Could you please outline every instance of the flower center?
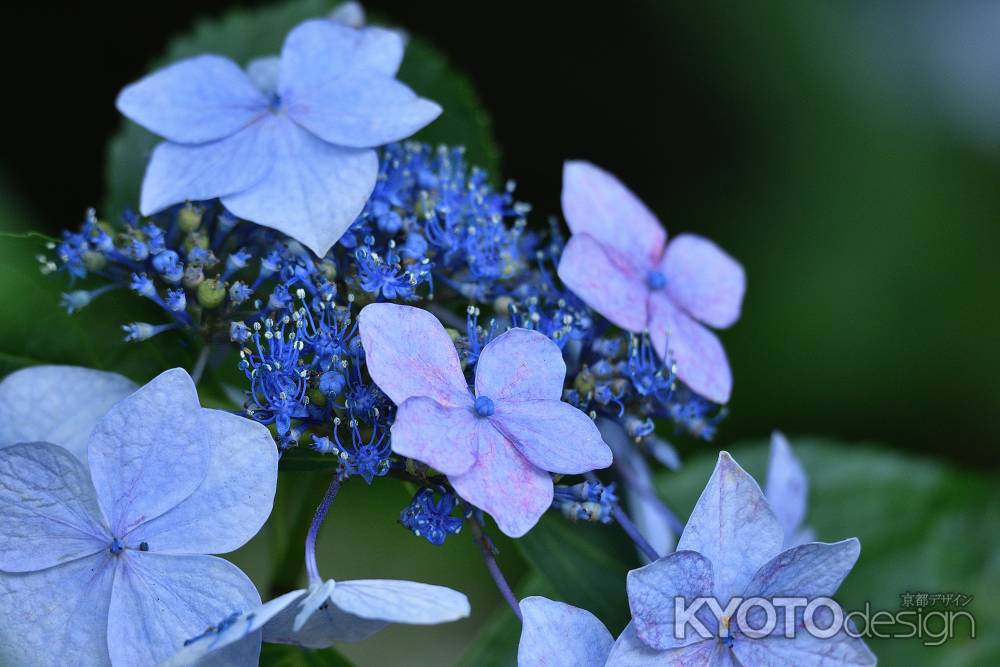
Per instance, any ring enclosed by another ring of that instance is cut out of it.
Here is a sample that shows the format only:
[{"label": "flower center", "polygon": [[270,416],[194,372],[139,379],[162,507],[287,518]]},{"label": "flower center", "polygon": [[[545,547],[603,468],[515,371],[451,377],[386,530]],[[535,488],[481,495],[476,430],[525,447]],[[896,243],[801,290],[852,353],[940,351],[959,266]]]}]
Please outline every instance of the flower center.
[{"label": "flower center", "polygon": [[119,555],[125,548],[119,538],[115,537],[112,542],[109,548],[110,552],[114,555]]},{"label": "flower center", "polygon": [[659,290],[664,288],[667,283],[667,279],[663,273],[655,270],[652,270],[647,273],[646,280],[647,286],[652,290]]},{"label": "flower center", "polygon": [[475,410],[478,415],[482,417],[488,417],[494,414],[495,408],[493,401],[488,396],[478,396],[475,402]]},{"label": "flower center", "polygon": [[281,96],[276,92],[272,92],[269,96],[269,110],[273,113],[277,113],[281,110],[282,100]]}]

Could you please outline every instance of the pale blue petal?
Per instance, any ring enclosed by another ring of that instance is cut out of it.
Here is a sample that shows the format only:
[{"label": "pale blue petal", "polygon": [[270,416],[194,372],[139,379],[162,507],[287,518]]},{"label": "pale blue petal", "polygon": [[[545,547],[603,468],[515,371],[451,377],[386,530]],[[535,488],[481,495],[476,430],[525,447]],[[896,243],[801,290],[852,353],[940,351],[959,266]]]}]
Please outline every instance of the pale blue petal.
[{"label": "pale blue petal", "polygon": [[489,397],[494,401],[543,399],[561,401],[566,371],[566,367],[560,348],[550,339],[541,333],[521,328],[513,328],[490,341],[481,352],[476,366],[475,385],[477,395]]},{"label": "pale blue petal", "polygon": [[[630,571],[627,577],[627,587],[629,602],[636,631],[644,643],[659,650],[671,649],[699,642],[703,639],[690,625],[686,629],[686,637],[675,638],[675,599],[684,598],[690,605],[695,598],[711,596],[713,591],[713,565],[703,555],[690,551],[678,551],[641,568]],[[717,626],[710,618],[710,614],[698,614],[699,618],[707,631],[714,632]]]},{"label": "pale blue petal", "polygon": [[666,292],[675,303],[696,319],[714,328],[725,328],[738,321],[746,285],[745,272],[741,265],[712,241],[696,235],[682,234],[673,239],[668,245],[658,268],[666,279]]},{"label": "pale blue petal", "polygon": [[833,596],[860,556],[860,543],[855,537],[835,543],[808,543],[784,551],[762,566],[755,574],[745,588],[744,597],[789,597],[796,596],[812,598]]},{"label": "pale blue petal", "polygon": [[403,580],[374,580],[354,580],[337,582],[331,597],[333,603],[343,611],[363,619],[419,625],[437,624],[454,621],[469,616],[470,606],[466,595],[447,587]]},{"label": "pale blue petal", "polygon": [[212,411],[201,410],[196,389],[189,375],[183,369],[173,369],[163,373],[111,409],[93,430],[89,447],[90,470],[100,505],[114,535],[121,538],[138,524],[151,520],[174,507],[194,492],[206,477],[210,455],[201,438],[206,426],[206,415]]},{"label": "pale blue petal", "polygon": [[48,442],[65,447],[83,462],[87,463],[87,444],[92,427],[113,405],[136,390],[138,386],[129,379],[117,374],[74,366],[45,365],[22,369],[8,375],[0,384],[0,446],[20,442]]},{"label": "pale blue petal", "polygon": [[594,422],[588,415],[570,404],[557,400],[510,400],[496,404],[495,413],[489,420],[517,449],[527,460],[540,469],[561,474],[577,474],[609,467],[612,461],[612,454]]},{"label": "pale blue petal", "polygon": [[[363,619],[343,611],[329,601],[329,596],[319,598],[321,604],[303,619],[303,625],[296,631],[294,627],[295,620],[302,611],[302,604],[291,604],[271,619],[263,628],[263,638],[265,642],[287,644],[314,649],[326,648],[338,642],[354,642],[364,640],[385,627],[389,622]],[[296,591],[301,596],[306,596],[306,591]]]},{"label": "pale blue petal", "polygon": [[343,148],[322,141],[283,116],[277,116],[267,123],[268,131],[274,133],[272,163],[265,177],[249,188],[223,197],[221,202],[234,215],[280,231],[299,241],[320,256],[324,256],[354,221],[363,208],[374,187],[378,172],[378,159],[375,151]]},{"label": "pale blue petal", "polygon": [[[108,621],[107,639],[112,659],[118,665],[152,665],[167,659],[183,648],[185,640],[199,636],[234,613],[241,613],[257,608],[261,603],[256,588],[241,570],[227,561],[211,556],[175,556],[126,550],[116,571]],[[235,644],[226,651],[234,665],[256,664],[260,648],[251,642]]]},{"label": "pale blue petal", "polygon": [[343,146],[359,148],[375,147],[407,138],[437,118],[443,109],[434,102],[417,96],[409,87],[389,77],[366,69],[345,72],[323,82],[306,88],[282,89],[282,99],[286,102],[288,115],[299,124],[326,141]]},{"label": "pale blue petal", "polygon": [[394,31],[378,28],[355,29],[326,19],[317,19],[304,22],[291,31],[286,38],[281,55],[281,86],[283,90],[306,90],[322,84],[329,79],[347,72],[363,69],[391,77],[395,76],[403,57],[404,44],[401,36]]},{"label": "pale blue petal", "polygon": [[767,480],[765,486],[765,494],[772,509],[782,526],[787,543],[796,538],[797,533],[806,515],[808,491],[808,478],[805,471],[793,452],[783,433],[776,431],[772,435]]},{"label": "pale blue petal", "polygon": [[636,632],[635,623],[631,622],[618,638],[612,648],[606,667],[708,667],[713,664],[714,657],[721,645],[712,640],[699,642],[688,646],[662,651],[654,649],[643,643]]},{"label": "pale blue petal", "polygon": [[127,117],[155,133],[175,142],[186,143],[200,143],[220,139],[236,132],[267,111],[268,100],[252,83],[245,73],[231,60],[215,55],[202,55],[181,61],[161,69],[128,86],[121,91],[116,102],[118,110]]},{"label": "pale blue petal", "polygon": [[160,553],[226,553],[239,548],[257,533],[271,512],[276,488],[278,459],[276,444],[267,428],[246,418],[221,411],[202,409],[203,427],[199,434],[200,445],[210,451],[208,472],[202,484],[188,497],[169,511],[139,526],[127,535],[127,545],[132,547],[145,541],[150,551]]},{"label": "pale blue petal", "polygon": [[710,560],[714,568],[715,593],[721,605],[742,591],[753,575],[762,565],[779,553],[783,542],[782,530],[755,480],[736,463],[727,452],[720,452],[718,463],[698,501],[678,542],[677,549],[698,552]]},{"label": "pale blue petal", "polygon": [[112,557],[107,550],[90,556],[36,572],[17,574],[0,572],[0,665],[7,667],[64,667],[68,664],[78,667],[105,667],[111,664],[108,648],[107,626],[114,571]]},{"label": "pale blue petal", "polygon": [[341,4],[332,11],[328,17],[331,20],[353,28],[360,28],[364,26],[366,21],[366,16],[362,5],[358,2],[353,1],[349,1]]},{"label": "pale blue petal", "polygon": [[521,600],[519,604],[523,617],[522,629],[518,649],[518,667],[603,667],[615,640],[602,622],[589,611],[539,596],[533,596]]},{"label": "pale blue petal", "polygon": [[36,571],[96,553],[109,547],[111,539],[102,517],[88,473],[78,459],[61,447],[47,443],[21,443],[0,448],[0,570],[11,572]]},{"label": "pale blue petal", "polygon": [[793,639],[777,636],[753,640],[735,640],[733,647],[733,651],[744,665],[793,665],[797,667],[870,667],[877,664],[876,657],[860,638],[852,638],[842,632],[827,639],[821,639],[814,637],[804,630],[800,630]]},{"label": "pale blue petal", "polygon": [[277,56],[263,56],[255,59],[249,62],[246,68],[247,75],[256,87],[267,95],[275,94],[278,92],[280,72],[280,58]]},{"label": "pale blue petal", "polygon": [[295,618],[293,626],[293,631],[298,632],[321,607],[328,604],[336,583],[333,579],[324,581],[322,584],[310,586],[309,592],[299,605]]},{"label": "pale blue petal", "polygon": [[211,199],[244,191],[260,181],[269,172],[274,158],[275,122],[270,117],[256,122],[245,129],[225,139],[209,144],[190,145],[162,142],[154,149],[143,180],[140,203],[142,215],[150,215],[177,203]]},{"label": "pale blue petal", "polygon": [[[214,632],[198,638],[188,639],[189,643],[168,659],[161,663],[158,667],[204,667],[228,665],[240,667],[239,663],[226,662],[224,658],[238,650],[241,654],[254,646],[260,646],[263,626],[292,603],[303,595],[303,591],[295,590],[269,601],[254,609],[240,614],[234,619],[220,632]],[[228,651],[221,650],[238,643],[247,646],[234,647]]]}]

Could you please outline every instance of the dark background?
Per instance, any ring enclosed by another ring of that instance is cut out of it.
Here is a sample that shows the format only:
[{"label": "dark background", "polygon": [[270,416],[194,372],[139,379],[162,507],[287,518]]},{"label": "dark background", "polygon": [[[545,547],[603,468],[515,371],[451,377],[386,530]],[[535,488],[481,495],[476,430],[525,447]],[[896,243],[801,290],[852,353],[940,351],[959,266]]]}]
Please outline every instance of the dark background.
[{"label": "dark background", "polygon": [[[367,8],[430,40],[471,77],[493,119],[506,176],[518,180],[520,197],[534,204],[536,222],[558,212],[561,164],[565,158],[586,158],[614,172],[654,209],[671,232],[692,231],[710,236],[745,263],[750,283],[742,321],[723,335],[734,369],[736,388],[719,443],[764,435],[773,428],[886,442],[899,448],[934,453],[974,467],[996,464],[1000,417],[1000,259],[1000,12],[994,2],[785,2],[723,3],[611,2],[366,2]],[[167,3],[18,4],[17,14],[3,18],[4,133],[0,169],[34,216],[35,226],[51,232],[77,224],[85,208],[101,199],[104,145],[121,121],[112,103],[119,88],[143,74],[171,35],[187,29],[195,18],[221,13],[235,2],[178,0]]]}]

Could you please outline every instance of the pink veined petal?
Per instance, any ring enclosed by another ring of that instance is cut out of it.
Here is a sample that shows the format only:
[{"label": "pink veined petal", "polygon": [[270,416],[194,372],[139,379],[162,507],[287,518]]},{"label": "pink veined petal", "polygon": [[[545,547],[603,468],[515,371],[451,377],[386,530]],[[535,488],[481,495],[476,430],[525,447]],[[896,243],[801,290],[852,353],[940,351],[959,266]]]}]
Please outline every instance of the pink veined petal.
[{"label": "pink veined petal", "polygon": [[654,348],[661,358],[669,358],[675,363],[677,376],[696,393],[714,402],[727,403],[732,392],[732,376],[727,356],[717,336],[673,305],[664,293],[652,293],[649,299],[650,317],[649,334]]},{"label": "pink veined petal", "polygon": [[222,196],[222,204],[237,216],[280,231],[299,241],[319,256],[324,256],[354,221],[363,208],[374,187],[378,172],[378,158],[374,151],[345,148],[326,143],[291,121],[287,116],[276,116],[265,124],[271,136],[273,151],[267,157],[269,168],[264,177],[247,188]]},{"label": "pink veined petal", "polygon": [[557,400],[512,400],[497,403],[494,414],[490,419],[495,428],[501,432],[531,464],[543,470],[564,474],[579,474],[593,470],[607,468],[612,462],[612,452],[604,441],[594,421],[587,415],[570,404]]},{"label": "pink veined petal", "polygon": [[270,169],[274,150],[273,119],[261,119],[232,136],[207,144],[189,145],[166,142],[159,143],[154,150],[143,179],[140,202],[140,209],[143,215],[150,215],[178,203],[211,199],[240,192],[259,182]]},{"label": "pink veined petal", "polygon": [[86,465],[87,459],[87,444],[92,427],[113,405],[136,390],[139,386],[119,374],[72,366],[44,365],[22,369],[8,375],[0,384],[0,446],[21,442],[48,442],[65,447]]},{"label": "pink veined petal", "polygon": [[502,334],[487,344],[480,354],[476,368],[475,386],[477,395],[490,397],[493,401],[543,399],[561,401],[566,368],[560,348],[546,336],[538,332],[520,328],[514,328]]},{"label": "pink veined petal", "polygon": [[598,241],[586,233],[572,235],[564,250],[557,269],[559,277],[566,286],[588,305],[617,326],[632,332],[643,332],[647,327],[647,296],[649,292],[643,279],[614,261]]},{"label": "pink veined petal", "polygon": [[804,630],[799,630],[794,639],[788,639],[781,635],[757,639],[735,641],[732,649],[743,665],[794,665],[798,667],[874,667],[877,663],[877,659],[861,638],[853,638],[842,632],[827,639],[821,639],[813,636]]},{"label": "pink veined petal", "polygon": [[305,90],[322,84],[328,79],[358,69],[367,69],[391,77],[395,76],[403,57],[404,45],[401,36],[394,31],[378,28],[355,29],[326,19],[316,19],[302,23],[289,33],[282,48],[280,81],[282,89]]},{"label": "pink veined petal", "polygon": [[427,464],[447,475],[459,475],[469,470],[475,462],[478,445],[478,415],[469,407],[444,407],[431,398],[420,396],[411,396],[399,406],[391,431],[391,446],[395,453]]},{"label": "pink veined petal", "polygon": [[268,100],[253,84],[243,70],[229,59],[214,55],[202,55],[178,62],[158,70],[123,89],[116,100],[117,109],[128,118],[170,141],[194,144],[217,140],[233,134],[251,123],[267,111]]},{"label": "pink veined petal", "polygon": [[521,600],[519,606],[524,616],[518,650],[518,667],[603,667],[615,640],[601,621],[589,611],[539,596],[531,596]]},{"label": "pink veined petal", "polygon": [[391,78],[368,69],[345,72],[314,86],[306,88],[293,88],[282,92],[289,116],[296,122],[324,140],[342,146],[358,148],[375,147],[407,138],[439,116],[442,110],[435,102],[417,96],[409,87]]},{"label": "pink veined petal", "polygon": [[587,234],[627,259],[635,274],[644,279],[646,273],[660,260],[667,237],[666,232],[654,214],[626,187],[613,175],[588,162],[582,161],[568,161],[563,166],[562,209],[568,225],[574,235]]},{"label": "pink veined petal", "polygon": [[246,418],[217,410],[202,410],[199,443],[211,453],[206,478],[193,493],[169,511],[137,527],[125,537],[125,546],[135,548],[144,541],[151,551],[158,553],[182,554],[226,553],[241,547],[257,533],[271,512],[276,488],[278,465],[277,448],[267,428]]},{"label": "pink veined petal", "polygon": [[7,666],[44,667],[64,667],[69,659],[75,667],[111,667],[107,638],[108,615],[115,569],[110,551],[104,550],[90,556],[38,571],[20,574],[0,572],[0,664]]},{"label": "pink veined petal", "polygon": [[663,651],[652,648],[643,642],[638,635],[634,621],[629,623],[613,645],[606,667],[715,667],[714,659],[718,648],[723,645],[711,640],[703,641],[679,648]]},{"label": "pink veined petal", "polygon": [[715,469],[691,514],[677,545],[677,551],[694,551],[708,559],[713,565],[715,595],[723,606],[734,596],[741,593],[759,568],[780,552],[783,541],[782,530],[755,480],[738,465],[727,452],[721,452]]},{"label": "pink veined petal", "polygon": [[715,328],[727,328],[739,319],[742,302],[746,287],[745,271],[739,263],[710,240],[696,235],[685,234],[675,237],[668,245],[658,268],[666,279],[666,292],[674,302],[695,318]]},{"label": "pink veined petal", "polygon": [[[673,649],[697,643],[705,639],[690,626],[686,627],[686,637],[675,637],[675,600],[682,597],[689,606],[696,598],[712,596],[713,590],[713,572],[712,563],[699,553],[688,551],[677,551],[643,567],[630,571],[627,577],[627,587],[629,603],[636,631],[644,643],[659,650]],[[715,632],[718,628],[705,608],[704,612],[696,614],[707,632]]]},{"label": "pink veined petal", "polygon": [[533,527],[551,504],[553,496],[553,484],[550,476],[532,464],[487,421],[479,421],[480,435],[477,461],[467,473],[448,477],[459,496],[491,515],[502,532],[511,537],[520,537]]},{"label": "pink veined petal", "polygon": [[111,409],[93,429],[89,446],[90,470],[99,503],[114,536],[122,537],[136,526],[167,512],[193,493],[206,477],[210,454],[201,441],[204,424],[196,388],[189,375],[180,368],[166,371]]},{"label": "pink veined petal", "polygon": [[835,543],[808,543],[785,550],[763,565],[754,575],[746,587],[743,595],[747,598],[756,596],[768,598],[786,596],[799,596],[812,598],[833,596],[858,560],[861,549],[859,541],[854,537]]},{"label": "pink veined petal", "polygon": [[[260,606],[261,600],[253,584],[239,568],[223,559],[202,555],[174,556],[145,552],[125,551],[116,571],[108,619],[107,641],[113,662],[117,665],[157,665],[183,648],[185,640],[197,637],[235,612],[244,612]],[[260,644],[237,643],[224,649],[217,658],[228,657],[234,665],[256,664],[260,649]]]},{"label": "pink veined petal", "polygon": [[785,534],[786,546],[795,538],[806,514],[808,490],[808,478],[801,464],[795,456],[785,436],[776,430],[772,435],[767,478],[765,486],[765,494],[771,507],[782,526]]},{"label": "pink veined petal", "polygon": [[413,396],[425,396],[431,398],[444,407],[472,407],[473,399],[465,379],[454,343],[435,316],[423,309],[410,306],[387,303],[375,303],[364,307],[358,317],[360,335],[370,375],[382,391],[398,406]]},{"label": "pink veined petal", "polygon": [[18,443],[0,448],[0,570],[11,572],[29,572],[63,564],[107,549],[112,541],[101,515],[88,472],[74,455],[61,447],[48,443]]}]

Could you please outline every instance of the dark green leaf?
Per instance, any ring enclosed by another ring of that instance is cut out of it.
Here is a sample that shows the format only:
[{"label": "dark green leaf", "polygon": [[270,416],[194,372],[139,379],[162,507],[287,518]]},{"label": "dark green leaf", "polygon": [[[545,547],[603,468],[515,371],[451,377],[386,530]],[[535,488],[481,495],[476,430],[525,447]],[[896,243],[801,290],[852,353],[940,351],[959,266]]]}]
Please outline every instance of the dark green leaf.
[{"label": "dark green leaf", "polygon": [[604,622],[613,633],[619,632],[628,621],[629,613],[625,589],[625,577],[629,569],[639,566],[634,546],[616,524],[602,525],[582,522],[572,523],[550,512],[528,534],[516,541],[525,557],[550,583],[561,601],[589,610]]},{"label": "dark green leaf", "polygon": [[265,643],[262,647],[260,662],[261,667],[352,667],[353,663],[333,648],[318,650],[305,649],[293,646]]},{"label": "dark green leaf", "polygon": [[[1000,603],[993,594],[1000,589],[1000,504],[997,478],[960,471],[937,462],[909,457],[874,447],[814,439],[793,441],[793,447],[809,473],[811,482],[811,502],[806,523],[815,529],[820,540],[834,541],[857,535],[863,545],[860,560],[837,595],[848,610],[863,609],[867,600],[873,610],[899,611],[903,593],[962,593],[976,597],[966,608],[977,620],[977,640],[970,641],[966,621],[957,623],[957,636],[938,647],[924,647],[918,639],[870,640],[870,645],[885,665],[933,665],[966,666],[1000,664],[1000,638],[987,630],[1000,624]],[[663,497],[687,517],[715,465],[715,456],[704,456],[692,460],[678,473],[662,473],[657,481]],[[766,473],[767,447],[763,443],[733,447],[733,457],[760,481]],[[933,620],[932,631],[939,629],[941,620]]]},{"label": "dark green leaf", "polygon": [[[439,103],[445,110],[436,121],[414,137],[423,141],[465,146],[469,160],[496,175],[499,164],[499,153],[492,136],[489,116],[482,108],[468,78],[451,67],[442,54],[416,36],[411,36],[399,77],[419,94]],[[253,58],[279,53],[286,33],[301,21],[327,15],[336,4],[327,0],[294,0],[261,8],[235,10],[221,18],[208,19],[197,23],[192,31],[174,40],[151,68],[203,53],[215,53],[227,56],[244,65]],[[110,142],[107,150],[105,216],[116,216],[126,209],[136,207],[142,178],[149,155],[159,139],[136,124],[125,121],[122,129]]]}]

